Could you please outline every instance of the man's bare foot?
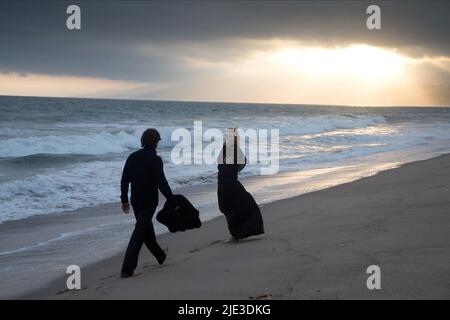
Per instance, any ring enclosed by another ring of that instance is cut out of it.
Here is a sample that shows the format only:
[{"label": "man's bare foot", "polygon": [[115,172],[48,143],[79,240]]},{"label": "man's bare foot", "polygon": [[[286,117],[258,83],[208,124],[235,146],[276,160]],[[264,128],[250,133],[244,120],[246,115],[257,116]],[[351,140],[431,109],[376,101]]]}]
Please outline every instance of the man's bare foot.
[{"label": "man's bare foot", "polygon": [[126,273],[122,272],[121,274],[121,278],[128,278],[134,276],[134,272],[128,273]]},{"label": "man's bare foot", "polygon": [[235,238],[236,237],[233,237],[229,238],[230,239],[224,241],[224,243],[235,243],[239,242],[239,239]]}]

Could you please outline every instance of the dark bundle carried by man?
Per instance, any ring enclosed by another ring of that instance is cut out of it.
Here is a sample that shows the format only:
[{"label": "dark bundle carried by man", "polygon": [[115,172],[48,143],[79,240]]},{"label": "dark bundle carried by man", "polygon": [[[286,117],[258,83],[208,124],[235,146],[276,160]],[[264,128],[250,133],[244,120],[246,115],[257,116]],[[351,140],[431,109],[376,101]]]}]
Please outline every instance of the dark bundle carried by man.
[{"label": "dark bundle carried by man", "polygon": [[179,231],[185,231],[189,229],[200,228],[201,226],[201,222],[199,218],[199,211],[191,204],[187,198],[182,195],[174,195],[174,196],[179,206],[178,210],[173,208],[167,200],[164,206],[158,213],[156,217],[157,221],[163,224],[168,227],[169,231],[173,233]]}]

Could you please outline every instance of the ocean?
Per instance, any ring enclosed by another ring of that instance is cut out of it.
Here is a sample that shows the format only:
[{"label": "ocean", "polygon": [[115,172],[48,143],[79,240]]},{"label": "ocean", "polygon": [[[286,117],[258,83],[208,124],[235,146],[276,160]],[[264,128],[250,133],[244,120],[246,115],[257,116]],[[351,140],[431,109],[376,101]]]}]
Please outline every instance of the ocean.
[{"label": "ocean", "polygon": [[[0,97],[0,214],[0,222],[15,219],[23,219],[34,215],[65,211],[117,201],[119,197],[119,181],[124,160],[133,151],[139,148],[139,138],[144,128],[155,127],[161,132],[162,138],[158,152],[164,160],[168,178],[174,187],[215,182],[216,172],[214,166],[200,165],[175,165],[170,162],[170,151],[176,142],[171,142],[171,131],[180,127],[192,130],[195,120],[201,120],[204,128],[217,128],[223,130],[228,127],[253,128],[278,128],[280,132],[280,171],[295,171],[333,166],[336,161],[349,162],[365,156],[394,151],[411,150],[427,152],[438,151],[450,146],[450,108],[383,108],[242,104],[109,100],[13,97]],[[243,175],[259,174],[256,166],[249,167]]]},{"label": "ocean", "polygon": [[[78,258],[81,265],[123,250],[132,228],[132,217],[112,219],[106,214],[91,218],[88,223],[72,219],[79,215],[85,217],[80,209],[112,205],[119,201],[120,190],[119,185],[123,164],[129,154],[140,147],[139,140],[144,129],[151,127],[158,128],[162,137],[158,151],[164,162],[167,177],[173,189],[186,191],[200,211],[204,221],[219,215],[214,188],[202,189],[202,186],[213,186],[216,181],[216,166],[203,164],[174,164],[170,159],[171,150],[177,142],[171,141],[171,133],[179,127],[193,131],[194,121],[202,121],[203,129],[214,128],[225,131],[229,126],[245,129],[279,129],[279,173],[273,176],[259,176],[259,164],[250,164],[243,170],[241,178],[260,204],[347,182],[412,161],[425,159],[450,152],[450,108],[321,106],[231,103],[52,98],[0,96],[0,228],[3,224],[0,251],[1,290],[0,297],[9,295],[5,286],[22,283],[24,289],[32,288],[23,284],[38,274],[44,280],[51,280],[50,270],[60,270],[66,264],[68,256]],[[16,241],[12,229],[4,225],[28,225],[40,216],[39,227],[47,231],[39,234],[31,228],[22,230]],[[70,216],[69,220],[50,228],[51,220]],[[82,248],[73,246],[81,236],[85,241]],[[161,226],[156,227],[158,234],[167,231]],[[98,252],[94,259],[90,253],[93,247]],[[42,271],[36,271],[36,265],[42,266]],[[196,189],[203,194],[194,194]]]}]

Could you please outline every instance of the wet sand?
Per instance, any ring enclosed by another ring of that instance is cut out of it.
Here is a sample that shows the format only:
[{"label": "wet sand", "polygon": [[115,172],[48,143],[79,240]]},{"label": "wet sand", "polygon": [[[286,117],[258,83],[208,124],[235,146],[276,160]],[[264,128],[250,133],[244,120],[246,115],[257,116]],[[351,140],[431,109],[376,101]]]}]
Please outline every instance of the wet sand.
[{"label": "wet sand", "polygon": [[[201,229],[175,234],[164,234],[158,237],[160,244],[170,249],[166,264],[160,267],[146,249],[142,250],[136,276],[128,279],[118,278],[123,256],[118,255],[88,266],[82,269],[82,290],[66,291],[66,277],[61,278],[49,286],[22,297],[30,299],[268,299],[383,299],[450,299],[450,155],[412,163],[367,178],[265,205],[262,209],[267,234],[237,243],[222,243],[228,236],[225,220],[221,217],[204,223]],[[368,290],[366,286],[366,267],[376,264],[381,267],[381,290]]]}]

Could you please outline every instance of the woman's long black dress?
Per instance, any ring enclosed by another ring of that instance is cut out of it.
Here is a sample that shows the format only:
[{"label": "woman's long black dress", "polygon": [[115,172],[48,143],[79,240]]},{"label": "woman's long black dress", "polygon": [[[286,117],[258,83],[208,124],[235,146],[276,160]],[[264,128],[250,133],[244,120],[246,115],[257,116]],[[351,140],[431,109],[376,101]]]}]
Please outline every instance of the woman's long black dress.
[{"label": "woman's long black dress", "polygon": [[238,173],[245,167],[247,160],[245,157],[245,164],[237,164],[236,158],[236,148],[235,151],[235,161],[230,164],[218,164],[218,197],[219,209],[226,217],[229,231],[232,236],[237,239],[242,239],[251,236],[262,234],[264,233],[263,221],[260,210],[256,202],[252,196],[238,180]]}]

